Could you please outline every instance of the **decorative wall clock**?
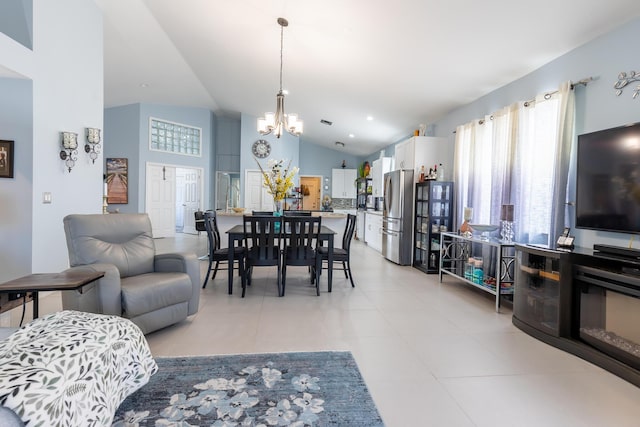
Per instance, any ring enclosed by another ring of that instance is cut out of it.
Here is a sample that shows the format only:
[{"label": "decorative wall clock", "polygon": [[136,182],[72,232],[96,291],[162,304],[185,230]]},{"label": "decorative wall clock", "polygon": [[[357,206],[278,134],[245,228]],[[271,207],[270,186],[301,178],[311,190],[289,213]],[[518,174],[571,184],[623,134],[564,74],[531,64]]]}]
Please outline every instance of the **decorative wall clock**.
[{"label": "decorative wall clock", "polygon": [[258,158],[265,158],[269,156],[271,149],[269,142],[263,139],[259,139],[253,143],[252,148],[252,154]]}]

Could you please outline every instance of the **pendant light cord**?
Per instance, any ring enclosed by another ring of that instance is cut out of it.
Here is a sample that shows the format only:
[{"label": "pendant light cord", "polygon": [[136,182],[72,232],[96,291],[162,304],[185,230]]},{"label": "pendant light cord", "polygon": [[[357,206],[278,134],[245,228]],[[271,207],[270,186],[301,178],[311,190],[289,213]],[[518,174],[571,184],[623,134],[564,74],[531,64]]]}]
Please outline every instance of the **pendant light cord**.
[{"label": "pendant light cord", "polygon": [[283,64],[283,35],[284,25],[280,24],[281,28],[281,40],[280,59],[280,92],[282,92],[282,84]]}]

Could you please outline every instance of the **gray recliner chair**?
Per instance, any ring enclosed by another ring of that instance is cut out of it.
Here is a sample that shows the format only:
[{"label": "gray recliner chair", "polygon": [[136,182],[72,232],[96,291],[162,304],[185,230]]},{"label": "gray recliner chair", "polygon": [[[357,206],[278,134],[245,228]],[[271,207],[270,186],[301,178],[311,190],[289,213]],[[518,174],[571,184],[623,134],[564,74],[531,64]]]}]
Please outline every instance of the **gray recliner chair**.
[{"label": "gray recliner chair", "polygon": [[200,266],[195,254],[179,253],[156,255],[151,224],[147,214],[101,214],[79,215],[75,214],[64,217],[64,224],[71,270],[105,271],[104,277],[76,291],[62,291],[63,309],[123,316],[132,321],[146,334],[181,321],[196,313],[199,305],[200,285]]}]

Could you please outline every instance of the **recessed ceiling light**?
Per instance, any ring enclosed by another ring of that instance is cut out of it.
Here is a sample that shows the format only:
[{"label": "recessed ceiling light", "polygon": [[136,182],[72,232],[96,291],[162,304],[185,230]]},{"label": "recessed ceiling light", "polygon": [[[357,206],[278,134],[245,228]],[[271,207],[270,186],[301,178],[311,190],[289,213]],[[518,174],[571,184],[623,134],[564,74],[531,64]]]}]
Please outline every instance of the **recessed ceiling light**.
[{"label": "recessed ceiling light", "polygon": [[142,88],[146,88],[149,87],[149,84],[145,83],[141,83],[139,86]]},{"label": "recessed ceiling light", "polygon": [[374,118],[371,116],[367,116],[366,119],[368,121],[373,121]]},{"label": "recessed ceiling light", "polygon": [[356,136],[352,133],[350,133],[349,136],[350,138],[354,138]]},{"label": "recessed ceiling light", "polygon": [[344,147],[346,145],[343,142],[339,141],[335,141],[335,145],[338,146]]}]

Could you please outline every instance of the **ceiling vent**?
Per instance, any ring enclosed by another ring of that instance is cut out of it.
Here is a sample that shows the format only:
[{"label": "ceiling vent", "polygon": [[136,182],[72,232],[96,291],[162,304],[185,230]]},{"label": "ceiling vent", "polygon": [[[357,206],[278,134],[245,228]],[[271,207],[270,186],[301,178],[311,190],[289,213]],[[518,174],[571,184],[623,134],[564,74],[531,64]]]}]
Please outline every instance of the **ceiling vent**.
[{"label": "ceiling vent", "polygon": [[330,126],[333,124],[332,122],[324,119],[321,119],[320,122],[321,123],[325,125]]}]

